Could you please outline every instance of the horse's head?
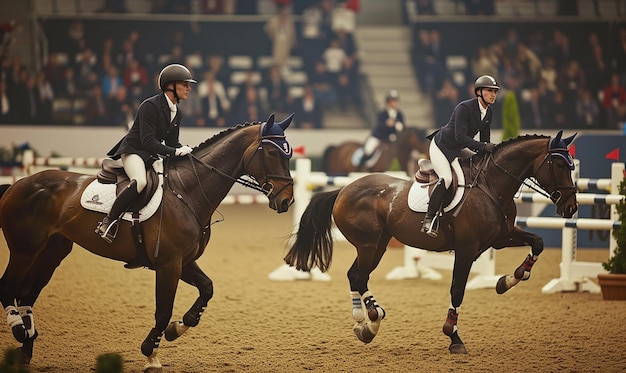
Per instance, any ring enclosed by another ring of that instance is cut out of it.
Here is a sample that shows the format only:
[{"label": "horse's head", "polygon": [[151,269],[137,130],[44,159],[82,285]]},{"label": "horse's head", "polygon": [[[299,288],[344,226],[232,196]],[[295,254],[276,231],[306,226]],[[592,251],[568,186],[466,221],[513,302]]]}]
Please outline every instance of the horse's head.
[{"label": "horse's head", "polygon": [[576,187],[572,179],[571,173],[574,169],[574,162],[572,157],[567,148],[572,142],[576,134],[566,138],[562,138],[562,131],[559,131],[556,137],[549,140],[548,145],[547,153],[540,163],[535,165],[534,175],[539,184],[545,189],[553,203],[557,206],[557,213],[563,217],[570,218],[578,210],[578,206],[576,198]]},{"label": "horse's head", "polygon": [[245,172],[257,181],[269,199],[269,207],[280,213],[287,211],[289,207],[293,202],[293,180],[290,173],[289,164],[289,160],[292,156],[293,151],[285,136],[284,131],[290,124],[293,118],[293,114],[281,122],[275,123],[273,113],[264,124],[263,122],[260,127],[259,141],[254,148],[249,149],[250,155],[246,155],[245,168]]}]

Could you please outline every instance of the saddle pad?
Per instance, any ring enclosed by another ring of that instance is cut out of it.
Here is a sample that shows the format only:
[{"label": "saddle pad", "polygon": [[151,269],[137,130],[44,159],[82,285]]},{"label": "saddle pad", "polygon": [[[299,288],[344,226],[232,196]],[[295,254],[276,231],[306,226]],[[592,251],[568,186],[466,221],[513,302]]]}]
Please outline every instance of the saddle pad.
[{"label": "saddle pad", "polygon": [[[428,207],[429,198],[428,191],[429,183],[420,183],[416,181],[410,187],[407,199],[409,208],[416,212],[426,212]],[[462,199],[465,189],[463,186],[465,183],[464,175],[457,157],[451,163],[453,171],[457,174],[458,180],[458,187],[452,200],[444,209],[445,213],[455,208]]]},{"label": "saddle pad", "polygon": [[[102,184],[96,179],[88,185],[81,196],[80,202],[82,207],[89,210],[106,214],[109,212],[116,198],[116,184]],[[163,195],[163,185],[162,160],[154,162],[154,168],[158,170],[157,162],[161,162],[160,167],[160,171],[158,171],[159,186],[150,200],[139,212],[139,220],[144,221],[150,218],[157,210],[161,203]],[[121,217],[125,220],[132,221],[132,214],[127,212]]]}]

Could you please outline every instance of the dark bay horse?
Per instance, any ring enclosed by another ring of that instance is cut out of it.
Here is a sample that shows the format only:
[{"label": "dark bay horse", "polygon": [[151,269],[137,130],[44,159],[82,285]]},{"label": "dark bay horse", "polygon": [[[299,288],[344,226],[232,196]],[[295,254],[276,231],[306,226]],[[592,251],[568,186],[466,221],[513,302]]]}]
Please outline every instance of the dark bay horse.
[{"label": "dark bay horse", "polygon": [[575,136],[562,140],[560,132],[554,139],[539,135],[519,137],[499,144],[493,154],[477,154],[461,162],[465,178],[464,201],[443,216],[439,236],[434,238],[419,231],[424,214],[415,212],[408,208],[407,198],[412,182],[379,173],[362,177],[342,189],[315,194],[303,214],[295,240],[285,259],[286,263],[306,272],[316,266],[325,272],[331,263],[333,244],[331,226],[333,221],[350,243],[356,247],[357,257],[348,271],[353,307],[352,315],[356,322],[352,330],[362,342],[369,343],[375,336],[386,313],[377,303],[368,286],[369,274],[377,267],[392,237],[409,246],[440,252],[455,250],[455,255],[450,292],[451,302],[442,331],[452,340],[448,350],[453,353],[468,353],[458,334],[457,318],[472,264],[489,247],[500,248],[527,245],[531,247],[531,252],[512,276],[504,276],[497,282],[496,291],[501,294],[522,280],[528,280],[532,266],[543,249],[543,241],[541,237],[514,226],[516,207],[513,198],[526,179],[534,180],[532,187],[550,197],[557,207],[557,213],[564,217],[570,217],[577,211],[576,190],[571,177],[573,162],[567,148]]},{"label": "dark bay horse", "polygon": [[[293,201],[293,183],[289,168],[291,149],[283,133],[291,122],[293,115],[279,123],[275,123],[273,114],[266,122],[245,123],[222,131],[196,147],[189,156],[166,161],[163,201],[156,213],[143,223],[144,239],[150,266],[156,273],[156,301],[155,324],[141,346],[141,352],[149,359],[143,371],[160,372],[162,367],[156,355],[162,334],[169,340],[174,340],[189,328],[196,326],[213,293],[212,281],[195,262],[202,254],[209,240],[213,213],[235,183],[239,182],[264,192],[269,201],[269,207],[280,213],[287,211]],[[70,253],[74,242],[95,254],[115,260],[128,261],[133,259],[137,251],[128,221],[122,222],[116,239],[110,245],[93,232],[102,215],[82,208],[79,200],[84,189],[94,180],[93,176],[58,170],[47,170],[17,181],[14,185],[0,187],[0,223],[10,251],[9,263],[0,281],[0,300],[7,314],[7,320],[17,341],[23,344],[20,349],[24,363],[30,362],[37,333],[33,323],[33,305],[61,262]],[[180,321],[170,323],[175,295],[179,279],[199,289],[199,297]]]},{"label": "dark bay horse", "polygon": [[428,149],[429,145],[422,130],[412,127],[407,127],[398,134],[397,142],[382,142],[379,148],[380,155],[375,164],[371,167],[362,169],[358,169],[352,162],[352,155],[364,144],[354,141],[350,141],[335,145],[328,146],[324,151],[322,163],[322,171],[332,175],[343,175],[352,172],[381,172],[388,171],[394,159],[398,160],[402,170],[409,173],[413,172],[409,164],[414,157],[412,153],[417,152],[422,156],[428,156]]}]

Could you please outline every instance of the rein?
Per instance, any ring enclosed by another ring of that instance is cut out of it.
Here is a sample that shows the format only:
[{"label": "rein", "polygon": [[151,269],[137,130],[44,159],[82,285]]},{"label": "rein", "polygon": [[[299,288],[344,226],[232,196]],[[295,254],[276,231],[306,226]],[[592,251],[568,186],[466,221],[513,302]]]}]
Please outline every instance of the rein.
[{"label": "rein", "polygon": [[[549,198],[555,205],[559,206],[563,196],[562,192],[558,189],[576,190],[576,186],[560,186],[556,185],[554,186],[555,190],[550,192],[535,179],[530,183],[525,180],[527,179],[522,179],[518,176],[516,176],[500,165],[496,161],[491,153],[489,157],[495,166],[508,176],[547,198]],[[536,175],[539,171],[546,163],[550,165],[550,173],[554,179],[554,173],[552,169],[553,165],[552,157],[556,150],[564,150],[562,149],[549,149],[542,162],[535,172]]]}]

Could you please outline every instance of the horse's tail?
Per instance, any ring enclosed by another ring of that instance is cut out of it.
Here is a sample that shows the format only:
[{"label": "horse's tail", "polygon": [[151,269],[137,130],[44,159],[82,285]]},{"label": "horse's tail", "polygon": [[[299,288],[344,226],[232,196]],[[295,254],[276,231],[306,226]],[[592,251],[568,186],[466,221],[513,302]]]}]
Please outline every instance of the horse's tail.
[{"label": "horse's tail", "polygon": [[308,271],[317,266],[323,273],[327,270],[331,264],[333,251],[332,224],[332,210],[340,189],[333,191],[318,193],[313,196],[309,204],[305,210],[301,218],[295,242],[287,254],[284,259],[287,264],[294,266],[299,270]]},{"label": "horse's tail", "polygon": [[328,165],[330,161],[330,156],[332,151],[336,150],[336,146],[332,145],[326,147],[323,153],[321,161],[321,171],[327,173],[329,169]]},{"label": "horse's tail", "polygon": [[[4,184],[0,185],[0,200],[4,194],[8,189],[11,185],[9,184]],[[2,226],[2,222],[0,219],[0,229]]]}]

